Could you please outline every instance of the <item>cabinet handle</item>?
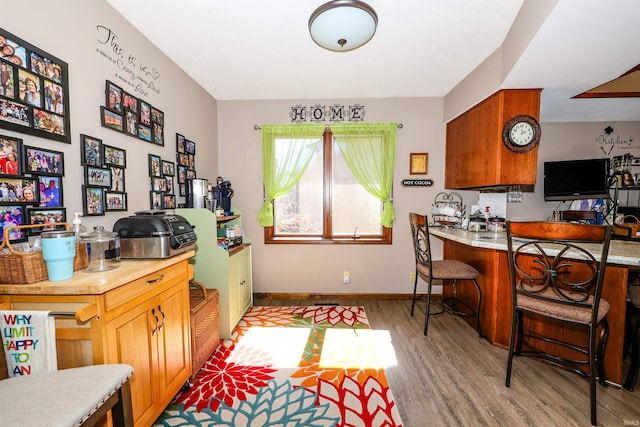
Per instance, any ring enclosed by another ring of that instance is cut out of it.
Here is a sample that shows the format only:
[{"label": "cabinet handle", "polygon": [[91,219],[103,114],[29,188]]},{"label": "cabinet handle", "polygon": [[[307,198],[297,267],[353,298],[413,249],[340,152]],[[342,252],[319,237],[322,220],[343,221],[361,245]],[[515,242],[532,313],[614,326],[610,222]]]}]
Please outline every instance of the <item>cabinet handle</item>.
[{"label": "cabinet handle", "polygon": [[159,319],[156,313],[155,307],[154,309],[153,307],[151,311],[156,321],[156,326],[155,324],[154,328],[152,332],[152,335],[155,336],[159,329],[158,327]]},{"label": "cabinet handle", "polygon": [[164,274],[161,274],[158,278],[146,281],[147,284],[150,284],[161,281],[164,277]]},{"label": "cabinet handle", "polygon": [[160,331],[162,330],[166,320],[166,317],[163,311],[162,310],[161,306],[159,304],[158,309],[159,311],[162,316],[162,322],[157,330]]}]

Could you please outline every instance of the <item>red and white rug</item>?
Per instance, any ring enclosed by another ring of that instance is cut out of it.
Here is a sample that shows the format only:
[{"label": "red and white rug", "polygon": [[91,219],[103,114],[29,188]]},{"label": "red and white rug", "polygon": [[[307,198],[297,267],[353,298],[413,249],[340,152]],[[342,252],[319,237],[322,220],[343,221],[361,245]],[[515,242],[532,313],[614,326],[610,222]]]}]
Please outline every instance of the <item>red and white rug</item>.
[{"label": "red and white rug", "polygon": [[236,327],[233,338],[223,342],[201,369],[188,392],[180,393],[154,425],[167,427],[188,426],[231,426],[235,427],[292,426],[381,427],[402,426],[399,413],[384,372],[385,366],[393,366],[396,362],[388,331],[371,330],[363,307],[351,306],[300,306],[292,307],[260,306],[251,308]]}]

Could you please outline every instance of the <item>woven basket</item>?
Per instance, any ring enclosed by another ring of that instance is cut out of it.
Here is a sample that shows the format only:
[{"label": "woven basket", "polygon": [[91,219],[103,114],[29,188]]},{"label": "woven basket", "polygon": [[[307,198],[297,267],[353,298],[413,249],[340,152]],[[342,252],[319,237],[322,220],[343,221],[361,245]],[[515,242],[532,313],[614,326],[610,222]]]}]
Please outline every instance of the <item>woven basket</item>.
[{"label": "woven basket", "polygon": [[[633,239],[640,239],[640,219],[632,215],[625,215],[620,223],[614,224],[613,230],[614,234]],[[634,222],[625,222],[629,219]]]},{"label": "woven basket", "polygon": [[[9,240],[9,231],[13,228],[25,229],[34,228],[42,228],[50,226],[50,224],[36,224],[32,225],[24,225],[4,228],[2,244],[0,244],[0,250],[6,247],[10,253],[0,253],[0,283],[23,284],[28,284],[46,280],[48,276],[46,265],[41,251],[33,252],[18,252],[12,246]],[[76,257],[74,260],[74,272],[88,267],[88,253],[85,245],[78,242],[76,245]],[[69,231],[69,223],[59,223],[55,226],[63,226]]]},{"label": "woven basket", "polygon": [[196,376],[198,372],[218,346],[220,342],[219,333],[219,307],[218,309],[219,295],[218,290],[214,289],[206,289],[202,283],[192,280],[190,284],[191,338],[192,364],[192,380]]}]

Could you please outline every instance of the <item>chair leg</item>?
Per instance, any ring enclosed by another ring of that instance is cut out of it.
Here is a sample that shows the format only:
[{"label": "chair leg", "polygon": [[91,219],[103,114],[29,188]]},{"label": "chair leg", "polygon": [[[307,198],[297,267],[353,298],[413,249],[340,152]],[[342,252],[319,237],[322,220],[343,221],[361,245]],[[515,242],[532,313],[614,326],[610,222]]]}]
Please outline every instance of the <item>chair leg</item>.
[{"label": "chair leg", "polygon": [[428,323],[430,315],[431,300],[432,292],[432,282],[430,276],[428,279],[428,288],[427,303],[425,313],[424,335],[427,336],[428,328]]},{"label": "chair leg", "polygon": [[411,316],[413,316],[416,299],[417,287],[418,275],[417,268],[414,274],[414,283],[413,296],[411,310]]},{"label": "chair leg", "polygon": [[477,301],[476,312],[475,310],[477,324],[478,328],[479,338],[483,338],[482,329],[481,331],[480,315],[480,311],[482,296],[481,290],[477,280],[474,279],[473,282],[476,288],[478,298]]},{"label": "chair leg", "polygon": [[595,426],[597,425],[596,390],[596,372],[597,368],[596,357],[596,326],[591,326],[589,348],[589,376],[590,402],[591,424]]},{"label": "chair leg", "polygon": [[602,329],[598,343],[596,358],[597,370],[599,382],[602,386],[606,386],[606,375],[604,365],[604,355],[609,335],[609,327],[608,322],[605,317],[602,322]]},{"label": "chair leg", "polygon": [[512,368],[513,359],[516,343],[516,331],[518,319],[517,310],[514,309],[511,320],[511,329],[510,333],[509,346],[507,367],[505,385],[506,387],[510,387],[510,383]]}]

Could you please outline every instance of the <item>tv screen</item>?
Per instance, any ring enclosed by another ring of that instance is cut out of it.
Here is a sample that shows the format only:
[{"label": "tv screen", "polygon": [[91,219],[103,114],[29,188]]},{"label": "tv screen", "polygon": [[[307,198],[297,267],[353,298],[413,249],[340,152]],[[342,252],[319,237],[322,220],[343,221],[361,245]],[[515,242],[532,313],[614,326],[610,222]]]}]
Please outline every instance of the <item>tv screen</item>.
[{"label": "tv screen", "polygon": [[544,197],[545,201],[561,201],[585,199],[609,198],[609,178],[610,158],[599,158],[597,159],[592,159],[557,161],[544,162]]}]

